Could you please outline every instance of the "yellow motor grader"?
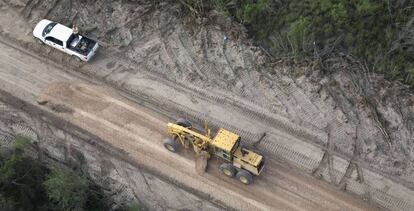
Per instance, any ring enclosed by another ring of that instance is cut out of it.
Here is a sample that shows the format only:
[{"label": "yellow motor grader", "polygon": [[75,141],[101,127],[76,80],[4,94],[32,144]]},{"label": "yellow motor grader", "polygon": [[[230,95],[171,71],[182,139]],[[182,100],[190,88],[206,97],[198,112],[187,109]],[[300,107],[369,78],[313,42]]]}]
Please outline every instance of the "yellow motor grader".
[{"label": "yellow motor grader", "polygon": [[239,145],[240,143],[240,136],[224,129],[220,128],[214,138],[210,137],[210,130],[205,122],[206,135],[201,134],[192,129],[192,124],[187,120],[183,119],[179,119],[174,123],[167,123],[167,132],[171,137],[164,139],[164,145],[170,152],[176,152],[180,144],[185,148],[190,149],[191,145],[198,156],[196,163],[197,170],[200,172],[204,172],[207,166],[207,160],[211,158],[214,155],[222,159],[224,163],[220,165],[220,170],[226,175],[230,177],[235,177],[243,183],[247,185],[253,181],[253,175],[259,175],[262,171],[264,167],[264,157]]}]

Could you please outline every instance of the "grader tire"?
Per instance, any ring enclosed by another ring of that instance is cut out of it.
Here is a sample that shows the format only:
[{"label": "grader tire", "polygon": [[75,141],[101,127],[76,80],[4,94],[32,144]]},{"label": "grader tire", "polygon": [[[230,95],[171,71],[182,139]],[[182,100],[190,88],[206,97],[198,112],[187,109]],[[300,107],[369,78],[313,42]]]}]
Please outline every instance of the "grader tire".
[{"label": "grader tire", "polygon": [[166,138],[164,141],[164,147],[168,150],[172,152],[176,152],[178,150],[178,146],[176,142],[172,139],[170,138]]},{"label": "grader tire", "polygon": [[187,128],[191,128],[192,126],[191,122],[190,121],[186,119],[181,118],[177,120],[176,123],[177,125]]},{"label": "grader tire", "polygon": [[224,163],[220,165],[220,169],[222,173],[229,177],[234,177],[236,175],[237,171],[236,169],[232,164],[228,163]]},{"label": "grader tire", "polygon": [[196,158],[195,166],[196,170],[197,173],[201,175],[205,173],[203,172],[206,172],[208,163],[209,156],[208,152],[202,151]]},{"label": "grader tire", "polygon": [[253,179],[252,174],[244,170],[240,170],[236,175],[236,176],[240,182],[241,182],[246,185],[248,185],[252,183]]}]

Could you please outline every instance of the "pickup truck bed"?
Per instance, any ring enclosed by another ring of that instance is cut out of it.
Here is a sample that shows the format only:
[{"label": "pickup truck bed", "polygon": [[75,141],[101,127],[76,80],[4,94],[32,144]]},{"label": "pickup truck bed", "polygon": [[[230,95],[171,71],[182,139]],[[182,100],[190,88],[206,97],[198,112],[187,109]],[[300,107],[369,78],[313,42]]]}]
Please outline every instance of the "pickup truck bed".
[{"label": "pickup truck bed", "polygon": [[86,37],[84,37],[80,35],[75,35],[73,34],[69,39],[67,44],[68,48],[81,54],[85,56],[87,56],[90,51],[92,50],[96,43],[96,42]]}]

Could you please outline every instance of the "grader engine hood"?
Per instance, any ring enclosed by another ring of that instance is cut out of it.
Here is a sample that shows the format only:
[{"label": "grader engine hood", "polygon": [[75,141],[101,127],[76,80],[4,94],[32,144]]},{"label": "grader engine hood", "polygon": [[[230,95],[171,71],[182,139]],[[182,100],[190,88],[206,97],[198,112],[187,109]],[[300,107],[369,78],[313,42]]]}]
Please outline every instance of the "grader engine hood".
[{"label": "grader engine hood", "polygon": [[263,158],[264,157],[254,152],[247,149],[243,148],[239,146],[235,151],[234,154],[234,156],[247,163],[248,164],[253,166],[256,167],[259,165]]},{"label": "grader engine hood", "polygon": [[245,169],[254,175],[260,175],[260,174],[264,168],[264,157],[254,152],[239,146],[238,146],[234,152],[233,165],[239,168]]}]

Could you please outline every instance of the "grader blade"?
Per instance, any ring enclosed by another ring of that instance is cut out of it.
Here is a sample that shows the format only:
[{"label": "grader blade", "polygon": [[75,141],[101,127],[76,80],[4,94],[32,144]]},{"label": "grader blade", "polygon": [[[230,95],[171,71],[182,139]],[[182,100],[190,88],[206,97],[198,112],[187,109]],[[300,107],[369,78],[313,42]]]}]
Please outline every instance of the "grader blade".
[{"label": "grader blade", "polygon": [[205,173],[203,172],[206,172],[208,163],[208,159],[210,158],[210,154],[208,152],[202,151],[201,153],[196,156],[195,166],[197,173],[201,175]]}]

